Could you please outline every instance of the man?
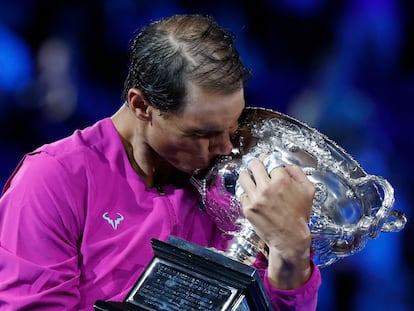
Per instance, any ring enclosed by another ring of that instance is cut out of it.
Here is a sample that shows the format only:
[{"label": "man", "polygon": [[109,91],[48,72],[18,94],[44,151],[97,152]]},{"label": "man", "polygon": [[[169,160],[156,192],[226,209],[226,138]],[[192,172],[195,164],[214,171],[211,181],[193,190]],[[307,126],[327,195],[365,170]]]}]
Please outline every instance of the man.
[{"label": "man", "polygon": [[[225,249],[227,240],[204,211],[198,208],[198,195],[189,182],[189,177],[198,170],[206,167],[217,156],[230,153],[232,146],[230,137],[237,129],[237,121],[244,107],[243,87],[249,73],[242,64],[231,37],[210,18],[196,15],[172,16],[148,25],[135,37],[130,46],[130,66],[124,89],[124,104],[111,118],[107,118],[62,140],[45,145],[26,155],[5,186],[0,203],[0,310],[32,309],[53,310],[65,309],[90,310],[97,299],[122,301],[152,257],[150,238],[165,240],[172,234],[202,246]],[[268,262],[258,261],[264,285],[276,310],[315,310],[320,280],[319,272],[310,259],[310,234],[307,222],[311,209],[314,187],[298,167],[275,168],[269,175],[260,161],[255,159],[250,165],[253,176],[241,171],[239,181],[245,193],[241,198],[244,213],[270,248]]]}]

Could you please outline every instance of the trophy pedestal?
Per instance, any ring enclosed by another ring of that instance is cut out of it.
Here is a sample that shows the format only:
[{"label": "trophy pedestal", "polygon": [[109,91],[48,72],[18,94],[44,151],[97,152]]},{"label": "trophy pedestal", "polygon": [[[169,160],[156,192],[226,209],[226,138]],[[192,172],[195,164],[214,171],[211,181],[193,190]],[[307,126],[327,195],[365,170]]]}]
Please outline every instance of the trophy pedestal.
[{"label": "trophy pedestal", "polygon": [[242,263],[229,258],[222,254],[171,236],[168,241],[164,242],[154,239],[152,241],[152,245],[155,255],[145,270],[123,302],[115,302],[98,300],[94,306],[95,310],[106,310],[110,311],[125,310],[178,310],[182,311],[199,310],[274,310],[271,306],[257,270]]}]

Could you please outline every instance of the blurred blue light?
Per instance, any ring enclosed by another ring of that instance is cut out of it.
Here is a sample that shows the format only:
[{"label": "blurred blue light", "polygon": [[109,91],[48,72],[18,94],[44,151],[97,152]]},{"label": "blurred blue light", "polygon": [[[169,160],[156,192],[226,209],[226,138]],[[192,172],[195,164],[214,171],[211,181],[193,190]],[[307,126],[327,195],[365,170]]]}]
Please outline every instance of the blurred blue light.
[{"label": "blurred blue light", "polygon": [[295,14],[303,16],[309,16],[315,14],[321,8],[324,3],[324,0],[291,0],[275,1],[273,0],[274,4],[278,5],[284,8],[286,11],[295,13]]},{"label": "blurred blue light", "polygon": [[0,91],[8,91],[13,92],[18,90],[30,79],[33,69],[33,61],[28,46],[18,37],[6,28],[0,26]]}]

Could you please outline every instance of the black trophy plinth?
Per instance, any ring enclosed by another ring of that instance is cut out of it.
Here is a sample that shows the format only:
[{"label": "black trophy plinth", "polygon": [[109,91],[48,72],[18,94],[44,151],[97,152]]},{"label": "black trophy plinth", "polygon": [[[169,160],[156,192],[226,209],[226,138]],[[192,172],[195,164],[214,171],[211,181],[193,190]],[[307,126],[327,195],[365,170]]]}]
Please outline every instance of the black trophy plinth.
[{"label": "black trophy plinth", "polygon": [[202,310],[236,310],[240,311],[247,310],[273,310],[264,290],[262,282],[256,269],[229,258],[222,254],[199,246],[172,236],[166,243],[153,238],[152,245],[154,252],[154,257],[123,302],[117,302],[98,300],[94,306],[95,310],[119,311],[124,310],[175,310],[179,311]]}]

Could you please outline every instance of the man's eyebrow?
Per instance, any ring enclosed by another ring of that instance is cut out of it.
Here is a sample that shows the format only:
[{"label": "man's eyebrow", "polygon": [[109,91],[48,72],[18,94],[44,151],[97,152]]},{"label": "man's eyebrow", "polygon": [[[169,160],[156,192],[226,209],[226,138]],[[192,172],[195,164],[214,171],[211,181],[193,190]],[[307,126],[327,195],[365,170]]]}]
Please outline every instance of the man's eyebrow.
[{"label": "man's eyebrow", "polygon": [[212,129],[214,128],[208,129],[204,129],[192,128],[194,129],[189,129],[185,132],[189,134],[204,135],[219,134],[223,132],[225,131],[222,129]]}]

